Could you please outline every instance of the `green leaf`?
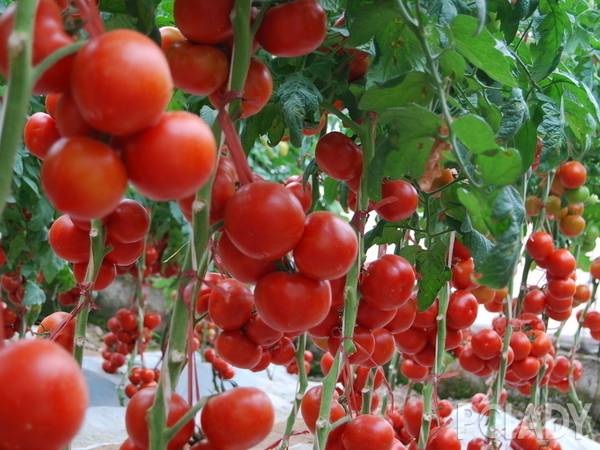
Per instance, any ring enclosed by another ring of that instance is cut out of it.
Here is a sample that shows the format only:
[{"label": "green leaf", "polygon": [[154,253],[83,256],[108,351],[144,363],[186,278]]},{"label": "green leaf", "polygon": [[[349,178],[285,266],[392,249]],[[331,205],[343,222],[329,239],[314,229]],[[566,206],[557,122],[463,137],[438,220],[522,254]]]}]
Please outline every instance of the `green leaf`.
[{"label": "green leaf", "polygon": [[537,133],[540,137],[543,145],[541,154],[539,170],[546,172],[555,167],[563,158],[561,154],[561,150],[566,141],[564,129],[564,121],[561,113],[557,106],[553,102],[549,101],[541,104],[540,109],[542,116],[542,120],[537,129]]},{"label": "green leaf", "polygon": [[297,147],[301,147],[303,134],[302,133],[304,122],[306,117],[311,117],[319,113],[319,109],[322,98],[321,94],[313,82],[301,75],[292,75],[281,84],[277,90],[275,96],[278,102],[282,112],[284,121],[290,132],[290,139],[292,144]]},{"label": "green leaf", "polygon": [[397,8],[393,0],[349,0],[346,14],[347,24],[350,34],[348,45],[355,46],[366,43],[380,31],[393,23],[398,14]]},{"label": "green leaf", "polygon": [[510,98],[501,106],[502,115],[502,119],[500,127],[497,134],[497,138],[504,141],[513,137],[519,130],[524,121],[528,118],[528,108],[523,96],[521,89],[512,89]]},{"label": "green leaf", "polygon": [[533,164],[535,156],[537,140],[536,125],[532,120],[528,120],[523,125],[515,137],[515,145],[521,156],[523,173]]},{"label": "green leaf", "polygon": [[156,24],[155,16],[157,7],[160,1],[161,0],[125,0],[125,1],[129,14],[137,19],[136,26],[138,31],[151,37],[156,43],[160,45],[161,41],[160,33]]},{"label": "green leaf", "polygon": [[417,299],[417,304],[420,311],[424,311],[433,304],[442,286],[449,281],[451,277],[450,271],[446,265],[446,256],[448,249],[448,244],[441,239],[437,239],[433,243],[430,248],[418,252],[416,256],[416,269],[421,277],[419,281],[419,289]]},{"label": "green leaf", "polygon": [[466,62],[464,58],[457,52],[451,49],[447,49],[442,52],[439,58],[439,62],[441,71],[444,76],[459,80],[463,79],[466,69]]},{"label": "green leaf", "polygon": [[389,108],[401,106],[411,103],[422,104],[427,104],[433,96],[434,88],[430,85],[428,75],[421,72],[409,72],[401,82],[392,87],[375,87],[368,89],[362,97],[359,103],[359,109],[370,111],[381,111]]},{"label": "green leaf", "polygon": [[408,140],[425,136],[435,136],[443,123],[439,115],[435,114],[427,108],[417,105],[409,105],[407,106],[390,108],[381,114],[378,119],[380,124],[388,124],[392,125],[394,134],[401,140]]},{"label": "green leaf", "polygon": [[465,188],[459,188],[457,191],[457,195],[459,200],[464,206],[468,212],[471,219],[472,226],[476,229],[483,233],[487,233],[488,231],[486,222],[488,217],[491,215],[491,205],[485,201],[485,198],[479,191]]},{"label": "green leaf", "polygon": [[485,29],[477,36],[478,22],[476,18],[459,14],[452,23],[451,28],[456,48],[470,63],[482,70],[491,78],[501,83],[511,87],[517,87],[516,79],[512,73],[513,61],[506,52],[500,50],[504,44],[498,41]]},{"label": "green leaf", "polygon": [[494,185],[501,186],[513,183],[524,171],[521,156],[518,150],[511,148],[497,148],[497,149],[485,152],[481,154],[477,155],[476,162],[485,183],[489,185]]},{"label": "green leaf", "polygon": [[494,135],[493,131],[482,117],[472,114],[467,114],[456,119],[452,124],[452,128],[458,139],[472,152],[476,154],[484,152],[498,147]]},{"label": "green leaf", "polygon": [[533,64],[531,71],[532,76],[535,81],[540,81],[550,74],[559,64],[566,40],[567,33],[571,30],[571,26],[568,15],[562,8],[559,2],[552,4],[551,11],[543,17],[536,29],[537,42],[532,46],[532,53],[534,57]]},{"label": "green leaf", "polygon": [[45,292],[35,283],[29,280],[25,284],[25,292],[23,302],[23,304],[27,306],[38,305],[45,303],[46,297]]}]

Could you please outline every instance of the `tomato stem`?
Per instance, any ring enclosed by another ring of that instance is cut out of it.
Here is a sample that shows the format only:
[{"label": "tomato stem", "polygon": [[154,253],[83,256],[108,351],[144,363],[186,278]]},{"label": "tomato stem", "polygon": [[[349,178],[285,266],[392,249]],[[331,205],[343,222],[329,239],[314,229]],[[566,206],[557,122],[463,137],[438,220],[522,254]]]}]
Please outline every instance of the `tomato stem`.
[{"label": "tomato stem", "polygon": [[327,376],[323,379],[323,383],[321,393],[321,400],[319,412],[319,416],[316,422],[315,440],[313,447],[314,450],[325,450],[329,433],[332,429],[332,425],[329,421],[331,405],[341,366],[342,358],[341,345],[336,354],[333,362]]}]

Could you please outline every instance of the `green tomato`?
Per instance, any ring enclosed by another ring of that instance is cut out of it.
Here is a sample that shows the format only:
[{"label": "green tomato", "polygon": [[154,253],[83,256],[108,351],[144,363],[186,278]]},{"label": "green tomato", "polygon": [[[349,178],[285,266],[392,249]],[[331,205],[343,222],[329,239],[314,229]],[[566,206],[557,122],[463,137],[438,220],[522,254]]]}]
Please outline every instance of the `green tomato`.
[{"label": "green tomato", "polygon": [[576,189],[567,190],[565,194],[569,204],[581,203],[587,201],[590,196],[590,191],[586,186],[582,186]]},{"label": "green tomato", "polygon": [[594,250],[595,246],[596,246],[595,241],[589,241],[585,240],[581,245],[581,250],[584,252],[589,252]]},{"label": "green tomato", "polygon": [[587,227],[585,236],[585,240],[590,242],[595,243],[595,241],[600,235],[600,230],[596,224],[592,224]]}]

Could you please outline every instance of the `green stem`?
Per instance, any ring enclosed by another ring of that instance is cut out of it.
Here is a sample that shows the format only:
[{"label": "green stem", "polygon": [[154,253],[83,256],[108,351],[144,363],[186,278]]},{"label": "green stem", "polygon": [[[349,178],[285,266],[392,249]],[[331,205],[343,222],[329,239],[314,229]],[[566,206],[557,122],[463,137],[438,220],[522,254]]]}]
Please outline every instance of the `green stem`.
[{"label": "green stem", "polygon": [[323,383],[321,393],[321,402],[319,412],[319,416],[316,422],[315,439],[313,449],[316,450],[325,450],[329,433],[332,429],[332,425],[329,421],[331,405],[336,384],[338,379],[341,366],[342,355],[340,347],[335,357],[329,372],[323,380]]},{"label": "green stem", "polygon": [[189,421],[193,420],[196,415],[202,408],[206,402],[204,401],[199,401],[188,410],[185,415],[180,418],[175,424],[167,429],[165,433],[166,437],[166,441],[169,442]]},{"label": "green stem", "polygon": [[362,390],[362,403],[361,414],[370,414],[371,412],[372,397],[375,374],[375,371],[372,367],[369,371],[365,385]]},{"label": "green stem", "polygon": [[307,339],[306,332],[299,337],[298,346],[296,353],[296,362],[298,369],[298,375],[299,373],[297,391],[290,414],[289,414],[286,422],[286,426],[279,450],[286,450],[289,446],[289,440],[292,434],[297,415],[305,392],[308,386],[308,380],[304,365],[304,355],[306,347],[306,341]]},{"label": "green stem", "polygon": [[31,81],[31,67],[33,39],[34,19],[37,4],[37,0],[20,0],[15,4],[16,8],[13,30],[8,38],[9,64],[10,70],[7,87],[0,118],[0,215],[3,211],[7,200],[10,194],[15,156],[22,139],[22,132],[25,122],[29,99],[33,85]]}]

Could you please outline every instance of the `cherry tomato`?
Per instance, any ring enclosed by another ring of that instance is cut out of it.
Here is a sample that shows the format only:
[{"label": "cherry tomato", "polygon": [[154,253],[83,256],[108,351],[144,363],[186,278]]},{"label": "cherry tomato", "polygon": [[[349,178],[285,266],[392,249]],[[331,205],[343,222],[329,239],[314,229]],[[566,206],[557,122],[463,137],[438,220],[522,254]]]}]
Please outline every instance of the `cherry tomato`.
[{"label": "cherry tomato", "polygon": [[535,314],[540,314],[544,311],[546,299],[545,295],[543,291],[539,289],[531,289],[525,294],[523,302],[523,311]]},{"label": "cherry tomato", "polygon": [[[71,90],[76,103],[85,121],[98,130],[118,136],[128,135],[154,125],[158,122],[171,97],[173,85],[168,64],[160,48],[148,37],[132,30],[120,29],[107,32],[90,40],[76,55],[71,76]],[[163,163],[171,159],[166,158]]]},{"label": "cherry tomato", "polygon": [[366,449],[379,450],[391,449],[394,439],[394,429],[383,417],[364,414],[355,418],[346,425],[342,438],[343,445],[345,450],[362,450]]},{"label": "cherry tomato", "polygon": [[325,211],[319,211],[311,214],[306,217],[304,232],[300,240],[294,249],[293,254],[297,269],[303,274],[314,279],[323,280],[335,279],[344,276],[355,262],[358,249],[358,243],[355,231],[349,224],[332,213]]},{"label": "cherry tomato", "polygon": [[576,262],[574,257],[567,249],[556,249],[546,259],[545,261],[548,273],[553,277],[566,278],[576,269]]},{"label": "cherry tomato", "polygon": [[35,339],[37,340],[22,340],[3,347],[0,351],[0,383],[10,388],[0,390],[0,421],[2,425],[0,432],[0,440],[4,448],[21,449],[58,449],[66,447],[75,436],[82,425],[88,403],[88,391],[82,372],[72,356],[59,345],[51,341]]},{"label": "cherry tomato", "polygon": [[70,320],[70,314],[60,311],[58,311],[47,316],[41,321],[37,331],[38,334],[44,334],[46,338],[49,338],[51,334],[55,332],[63,323],[69,320],[62,330],[55,336],[54,341],[65,349],[69,353],[73,353],[73,347],[75,331],[75,320]]},{"label": "cherry tomato", "polygon": [[590,311],[585,315],[583,323],[584,327],[588,328],[592,331],[600,330],[600,311]]},{"label": "cherry tomato", "polygon": [[276,265],[274,262],[255,259],[247,256],[237,249],[226,234],[224,232],[217,243],[216,256],[220,266],[238,280],[247,283],[254,283],[259,280],[263,276],[276,270]]},{"label": "cherry tomato", "polygon": [[282,365],[286,365],[290,363],[294,360],[295,354],[295,348],[293,343],[291,339],[287,337],[284,337],[272,347],[269,350],[273,364]]},{"label": "cherry tomato", "polygon": [[597,258],[593,260],[590,266],[590,272],[591,276],[595,279],[600,279],[600,257],[597,257]]},{"label": "cherry tomato", "polygon": [[484,305],[493,301],[496,293],[495,290],[486,286],[480,285],[471,291],[476,298],[479,304],[483,304]]},{"label": "cherry tomato", "polygon": [[552,237],[546,232],[539,231],[533,233],[528,239],[526,243],[526,247],[527,251],[532,258],[538,261],[544,261],[554,250],[554,246]]},{"label": "cherry tomato", "polygon": [[523,359],[515,361],[511,366],[511,370],[519,377],[524,380],[528,380],[536,376],[539,371],[540,367],[540,363],[537,357],[529,356]]},{"label": "cherry tomato", "polygon": [[393,310],[398,308],[404,304],[409,299],[416,281],[416,276],[412,267],[408,261],[400,256],[388,254],[372,262],[368,267],[360,281],[360,290],[365,300],[382,310]]},{"label": "cherry tomato", "polygon": [[436,321],[438,313],[439,307],[437,299],[430,307],[423,311],[418,311],[415,317],[413,324],[414,327],[426,329],[434,329],[436,326]]},{"label": "cherry tomato", "polygon": [[449,299],[447,315],[447,327],[455,329],[462,329],[467,328],[473,324],[477,316],[478,306],[477,299],[468,291],[460,290],[454,292]]},{"label": "cherry tomato", "polygon": [[217,338],[215,342],[215,347],[220,356],[226,361],[236,367],[250,369],[254,367],[260,362],[262,355],[262,349],[249,339],[245,334],[238,330],[223,331]]},{"label": "cherry tomato", "polygon": [[50,148],[55,142],[59,140],[60,136],[56,126],[56,121],[48,114],[41,112],[36,112],[26,122],[24,130],[24,142],[29,151],[40,159],[44,159]]},{"label": "cherry tomato", "polygon": [[418,204],[418,195],[416,189],[409,183],[403,180],[389,180],[382,183],[381,192],[382,200],[394,200],[390,203],[388,203],[376,209],[377,213],[384,219],[391,222],[401,221],[408,218],[413,215],[417,208]]},{"label": "cherry tomato", "polygon": [[56,118],[56,111],[58,102],[62,95],[63,94],[54,93],[56,94],[50,94],[46,95],[44,103],[45,107],[47,113],[54,118]]},{"label": "cherry tomato", "polygon": [[174,3],[174,19],[180,31],[191,41],[203,44],[218,44],[224,42],[232,35],[233,31],[230,17],[234,2],[234,0],[221,0],[216,2],[213,0],[176,0]]},{"label": "cherry tomato", "polygon": [[134,200],[128,199],[123,199],[112,213],[106,218],[106,226],[109,238],[116,242],[125,243],[133,243],[144,239],[150,227],[150,216],[147,210],[141,204]]},{"label": "cherry tomato", "polygon": [[520,331],[516,331],[512,333],[510,341],[510,346],[514,352],[515,360],[518,361],[526,358],[529,354],[531,350],[531,343],[528,337],[524,332]]},{"label": "cherry tomato", "polygon": [[582,284],[576,286],[576,291],[574,295],[574,300],[575,300],[580,303],[583,303],[588,301],[591,297],[591,292],[590,288],[586,285]]},{"label": "cherry tomato", "polygon": [[120,266],[129,266],[135,263],[142,254],[144,250],[145,241],[141,240],[136,242],[128,243],[127,244],[115,241],[109,238],[106,244],[111,247],[111,251],[106,256],[106,260]]},{"label": "cherry tomato", "polygon": [[291,191],[296,197],[300,202],[304,209],[305,213],[309,211],[312,205],[312,187],[310,183],[303,183],[301,177],[289,177],[285,183],[285,187]]},{"label": "cherry tomato", "polygon": [[475,355],[484,360],[487,360],[495,357],[502,351],[502,339],[493,329],[483,329],[472,335],[471,342],[472,348]]},{"label": "cherry tomato", "polygon": [[396,350],[394,338],[392,334],[387,330],[383,328],[379,328],[372,331],[375,342],[374,351],[368,359],[365,365],[374,367],[378,366],[382,366],[391,360]]},{"label": "cherry tomato", "polygon": [[577,286],[574,280],[570,278],[555,278],[548,280],[548,285],[547,287],[550,295],[557,298],[561,299],[573,297],[576,291]]},{"label": "cherry tomato", "polygon": [[[332,305],[326,317],[319,324],[314,327],[311,327],[308,331],[313,338],[316,337],[327,338],[333,334],[335,329],[340,327],[341,321],[341,311],[336,307]],[[368,313],[367,323],[372,323],[377,320],[380,321],[381,317],[375,317],[370,313]],[[363,320],[357,320],[357,324],[369,329],[373,327],[364,324],[364,318],[365,312],[361,316]],[[360,313],[360,306],[359,308],[359,315]]]},{"label": "cherry tomato", "polygon": [[77,219],[88,220],[104,217],[114,210],[119,203],[127,185],[127,175],[123,164],[115,152],[108,146],[98,141],[85,137],[77,137],[60,139],[48,152],[41,169],[41,181],[46,195],[55,208]]},{"label": "cherry tomato", "polygon": [[477,285],[473,280],[473,277],[475,268],[473,258],[468,259],[456,262],[452,267],[452,285],[457,289],[468,289]]},{"label": "cherry tomato", "polygon": [[252,292],[242,283],[233,279],[229,279],[218,282],[216,286],[212,289],[209,298],[209,314],[212,321],[223,330],[233,330],[241,328],[250,320],[254,306],[254,301]]},{"label": "cherry tomato", "polygon": [[349,138],[345,135],[339,132],[330,132],[319,139],[315,151],[316,162],[320,169],[332,178],[342,181],[350,180],[360,175],[362,168],[362,153],[359,147]]},{"label": "cherry tomato", "polygon": [[477,373],[485,368],[485,361],[480,358],[474,353],[473,349],[470,345],[465,347],[462,351],[459,356],[459,362],[461,367],[466,370],[473,373]]},{"label": "cherry tomato", "polygon": [[70,262],[87,262],[89,258],[90,242],[89,233],[84,232],[79,228],[75,226],[69,216],[65,214],[54,221],[50,227],[48,234],[48,240],[51,247],[58,256]]},{"label": "cherry tomato", "polygon": [[398,349],[402,352],[411,355],[413,355],[421,351],[427,344],[427,335],[424,330],[416,328],[410,328],[403,332],[395,333],[394,336]]},{"label": "cherry tomato", "polygon": [[142,194],[154,200],[176,200],[192,195],[207,182],[216,164],[216,144],[210,127],[200,118],[188,112],[178,111],[164,114],[157,124],[126,140],[124,148],[124,160],[130,180]]},{"label": "cherry tomato", "polygon": [[553,351],[553,346],[552,341],[545,332],[538,330],[532,330],[528,333],[531,339],[531,346],[530,355],[536,357],[541,358]]},{"label": "cherry tomato", "polygon": [[587,171],[584,165],[577,161],[570,161],[562,164],[559,168],[557,174],[558,178],[563,186],[568,189],[576,189],[585,184],[587,177]]},{"label": "cherry tomato", "polygon": [[428,450],[461,450],[461,445],[460,440],[458,439],[456,431],[452,428],[444,426],[433,431],[430,439],[427,445]]},{"label": "cherry tomato", "polygon": [[295,57],[305,55],[314,51],[323,43],[327,29],[327,20],[326,13],[316,0],[295,0],[294,1],[270,8],[265,15],[256,36],[259,43],[264,49],[275,56],[284,57]]},{"label": "cherry tomato", "polygon": [[[348,361],[352,364],[362,364],[368,362],[375,349],[375,339],[372,332],[360,326],[356,326],[354,329],[352,340],[356,348],[356,350],[349,356]],[[342,339],[336,335],[334,335],[329,337],[328,346],[329,352],[335,355],[340,345],[343,345]]]}]

